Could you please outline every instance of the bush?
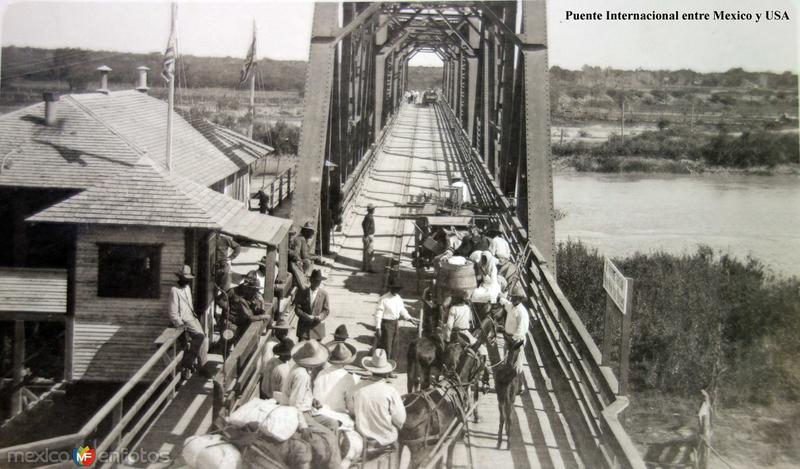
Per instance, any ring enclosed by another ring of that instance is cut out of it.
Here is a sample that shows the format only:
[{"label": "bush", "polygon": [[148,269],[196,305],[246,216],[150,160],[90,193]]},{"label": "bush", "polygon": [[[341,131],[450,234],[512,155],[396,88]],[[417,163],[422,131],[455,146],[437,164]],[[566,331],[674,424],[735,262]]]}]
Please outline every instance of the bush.
[{"label": "bush", "polygon": [[[780,279],[769,276],[761,263],[753,259],[741,261],[725,254],[717,254],[707,247],[700,247],[694,254],[677,256],[664,253],[638,254],[615,262],[625,274],[635,279],[633,306],[631,362],[631,382],[634,389],[656,388],[663,391],[691,395],[708,386],[715,371],[722,371],[720,397],[729,404],[744,401],[767,403],[776,398],[797,399],[800,392],[798,377],[789,371],[800,350],[800,283],[796,278]],[[602,289],[602,255],[579,242],[569,241],[557,246],[558,282],[596,341],[600,342],[606,295]]]},{"label": "bush", "polygon": [[723,166],[746,167],[760,165],[773,166],[778,164],[798,162],[798,135],[786,133],[771,133],[763,130],[744,133],[738,137],[729,136],[723,129],[701,149],[702,156],[709,164]]}]

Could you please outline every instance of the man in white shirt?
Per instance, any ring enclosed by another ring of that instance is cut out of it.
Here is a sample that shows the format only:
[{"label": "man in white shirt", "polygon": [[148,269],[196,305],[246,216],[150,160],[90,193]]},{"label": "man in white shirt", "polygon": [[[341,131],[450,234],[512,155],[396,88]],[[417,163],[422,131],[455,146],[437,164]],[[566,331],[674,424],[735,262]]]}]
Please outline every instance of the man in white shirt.
[{"label": "man in white shirt", "polygon": [[[505,349],[505,354],[509,351],[513,345],[521,341],[525,346],[529,323],[529,313],[522,303],[526,298],[523,288],[517,283],[509,294],[510,300],[502,297],[500,301],[506,313],[504,325]],[[522,357],[523,353],[519,353],[515,363],[515,367],[518,373],[522,373]]]},{"label": "man in white shirt", "polygon": [[327,365],[316,376],[313,387],[313,397],[322,404],[337,412],[346,413],[345,395],[359,382],[359,377],[347,371],[344,367],[355,360],[357,351],[353,345],[340,341],[336,341],[326,345],[330,353]]},{"label": "man in white shirt", "polygon": [[365,444],[376,444],[380,446],[386,446],[397,441],[399,429],[401,429],[406,419],[406,411],[399,392],[384,380],[396,368],[396,361],[388,359],[385,351],[381,349],[376,349],[371,357],[363,357],[362,366],[374,375],[375,381],[364,380],[348,395],[347,402],[348,409],[354,417],[356,430],[366,437]]},{"label": "man in white shirt", "polygon": [[204,367],[207,362],[208,340],[200,322],[195,315],[193,304],[193,298],[190,285],[194,278],[190,265],[184,265],[180,271],[176,272],[178,285],[171,287],[168,315],[173,327],[182,328],[190,344],[189,349],[183,358],[182,364],[184,368],[184,377],[188,379],[193,369],[199,369],[207,378],[210,374]]},{"label": "man in white shirt", "polygon": [[453,190],[453,202],[458,206],[459,206],[465,203],[471,203],[471,197],[469,189],[466,183],[462,181],[462,178],[458,176],[451,178],[451,186],[450,186]]},{"label": "man in white shirt", "polygon": [[511,259],[511,251],[509,243],[504,239],[498,225],[494,223],[487,231],[487,236],[491,238],[489,250],[501,263]]},{"label": "man in white shirt", "polygon": [[472,311],[466,300],[460,296],[456,296],[453,300],[448,312],[447,320],[443,329],[444,339],[452,341],[459,332],[467,332],[471,329]]},{"label": "man in white shirt", "polygon": [[403,286],[393,282],[389,287],[389,293],[384,294],[379,300],[374,317],[375,321],[376,334],[378,341],[378,348],[384,349],[389,357],[393,357],[394,346],[397,334],[398,320],[402,318],[416,325],[418,320],[410,316],[402,298],[400,297],[399,292]]}]

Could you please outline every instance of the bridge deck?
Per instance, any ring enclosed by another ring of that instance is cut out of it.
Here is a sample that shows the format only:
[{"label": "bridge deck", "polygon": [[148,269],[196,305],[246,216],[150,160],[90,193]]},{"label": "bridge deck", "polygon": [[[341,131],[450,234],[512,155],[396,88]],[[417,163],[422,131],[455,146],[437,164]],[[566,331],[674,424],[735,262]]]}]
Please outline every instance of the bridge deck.
[{"label": "bridge deck", "polygon": [[[443,119],[434,108],[404,106],[394,122],[375,162],[368,181],[358,199],[353,213],[346,214],[343,232],[334,234],[335,258],[324,285],[330,296],[331,315],[327,321],[329,337],[338,324],[346,324],[352,341],[359,350],[358,364],[372,346],[374,331],[372,316],[379,296],[384,292],[385,269],[391,265],[398,265],[398,280],[406,287],[402,293],[413,315],[419,308],[415,269],[410,265],[414,230],[412,221],[399,218],[410,211],[405,205],[413,196],[426,192],[436,192],[447,185],[448,177],[458,172]],[[470,454],[474,467],[582,468],[583,464],[577,455],[567,426],[543,365],[536,352],[538,362],[525,369],[526,391],[516,400],[510,450],[495,448],[498,423],[497,401],[493,390],[481,396],[479,407],[482,421],[469,427],[470,449],[464,443],[457,446],[454,461],[456,467],[469,467]],[[180,390],[178,397],[165,411],[142,440],[140,448],[150,451],[168,451],[174,459],[168,466],[177,467],[183,465],[179,456],[183,441],[188,435],[206,432],[210,424],[210,384],[196,377]],[[361,223],[368,203],[376,204],[375,273],[361,272]],[[398,377],[392,382],[402,394],[406,392],[406,352],[409,341],[416,337],[417,330],[408,323],[402,323],[399,346],[394,358],[398,361]],[[490,361],[495,362],[500,358],[494,349]]]}]

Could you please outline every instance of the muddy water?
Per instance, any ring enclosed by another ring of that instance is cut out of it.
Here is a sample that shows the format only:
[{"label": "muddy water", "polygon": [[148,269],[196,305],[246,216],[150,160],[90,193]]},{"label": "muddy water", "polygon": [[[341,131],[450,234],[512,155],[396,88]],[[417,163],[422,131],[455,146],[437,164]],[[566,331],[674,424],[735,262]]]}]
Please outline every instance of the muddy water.
[{"label": "muddy water", "polygon": [[639,251],[665,250],[672,253],[691,252],[700,244],[727,251],[741,258],[751,255],[759,259],[777,274],[800,275],[800,176],[690,175],[645,175],[617,174],[613,175],[570,173],[554,175],[555,207],[566,212],[566,217],[556,222],[556,240],[578,239],[608,255],[623,256]]}]

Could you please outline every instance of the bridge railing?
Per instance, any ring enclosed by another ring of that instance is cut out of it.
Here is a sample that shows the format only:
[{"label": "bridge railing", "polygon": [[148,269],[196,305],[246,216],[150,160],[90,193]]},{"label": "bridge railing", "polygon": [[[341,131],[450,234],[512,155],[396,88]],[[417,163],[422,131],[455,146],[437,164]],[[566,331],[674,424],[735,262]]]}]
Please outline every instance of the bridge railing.
[{"label": "bridge railing", "polygon": [[[291,165],[287,169],[275,176],[271,183],[267,186],[261,188],[268,198],[267,205],[267,210],[271,212],[290,196],[293,191],[296,184],[296,175],[297,171],[295,166]],[[251,196],[251,200],[258,197],[258,191]]]},{"label": "bridge railing", "polygon": [[[224,362],[222,368],[212,379],[213,384],[212,405],[212,422],[217,428],[222,426],[222,419],[248,401],[259,396],[261,378],[260,367],[262,358],[272,336],[272,329],[266,329],[267,324],[261,321],[257,321],[250,324]],[[280,312],[287,320],[291,320],[293,309],[292,303],[296,290],[295,286],[286,298],[276,303],[275,310]]]},{"label": "bridge railing", "polygon": [[[576,446],[588,467],[629,468],[644,469],[646,464],[620,422],[620,415],[629,404],[627,396],[618,396],[618,381],[610,367],[601,365],[601,353],[576,312],[558,285],[543,256],[528,240],[527,232],[515,214],[514,208],[495,182],[475,149],[470,146],[467,135],[447,105],[437,105],[438,111],[450,125],[449,142],[455,150],[452,155],[461,160],[466,178],[474,191],[473,198],[483,206],[490,207],[499,220],[505,236],[509,240],[516,259],[527,259],[520,267],[524,287],[533,307],[532,315],[539,321],[532,321],[528,338],[539,344],[547,343],[550,347],[541,347],[542,359],[558,368],[567,380],[551,376],[557,396],[573,395],[574,399],[559,399],[560,406],[569,425]],[[530,348],[526,352],[531,363],[532,352]]]},{"label": "bridge railing", "polygon": [[[125,451],[147,424],[157,416],[157,411],[174,398],[181,378],[180,368],[183,352],[180,329],[167,328],[156,342],[158,349],[148,360],[88,421],[78,432],[0,449],[0,466],[26,463],[26,458],[42,461],[42,455],[45,463],[36,467],[75,467],[71,457],[73,449],[90,443],[95,449],[97,455],[102,455],[102,459],[98,459],[97,467],[115,467],[123,463]],[[146,380],[150,384],[141,394],[138,385]],[[148,381],[157,373],[154,380]]]}]

